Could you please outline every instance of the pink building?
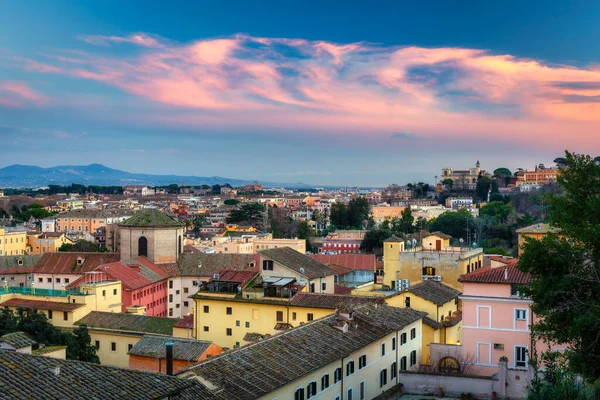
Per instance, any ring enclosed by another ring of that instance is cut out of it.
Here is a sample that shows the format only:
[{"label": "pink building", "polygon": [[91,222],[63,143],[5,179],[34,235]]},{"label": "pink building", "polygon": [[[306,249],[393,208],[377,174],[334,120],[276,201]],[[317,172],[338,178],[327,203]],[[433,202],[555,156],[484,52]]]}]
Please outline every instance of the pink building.
[{"label": "pink building", "polygon": [[516,266],[517,260],[513,259],[510,263],[484,267],[468,274],[459,279],[463,286],[462,304],[463,312],[463,361],[473,361],[476,366],[475,370],[481,375],[491,375],[497,371],[499,359],[504,356],[508,358],[508,365],[510,369],[528,369],[528,355],[531,344],[530,331],[530,325],[532,321],[532,314],[530,308],[532,300],[520,297],[519,286],[529,283],[529,276],[518,270]]}]

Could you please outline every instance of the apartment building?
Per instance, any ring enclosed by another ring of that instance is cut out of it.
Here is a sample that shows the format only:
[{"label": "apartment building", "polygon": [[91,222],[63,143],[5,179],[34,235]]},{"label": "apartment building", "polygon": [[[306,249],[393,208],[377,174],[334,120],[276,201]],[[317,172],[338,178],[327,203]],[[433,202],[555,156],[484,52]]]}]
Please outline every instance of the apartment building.
[{"label": "apartment building", "polygon": [[0,256],[23,255],[27,253],[27,232],[23,230],[18,230],[4,227],[0,226]]}]

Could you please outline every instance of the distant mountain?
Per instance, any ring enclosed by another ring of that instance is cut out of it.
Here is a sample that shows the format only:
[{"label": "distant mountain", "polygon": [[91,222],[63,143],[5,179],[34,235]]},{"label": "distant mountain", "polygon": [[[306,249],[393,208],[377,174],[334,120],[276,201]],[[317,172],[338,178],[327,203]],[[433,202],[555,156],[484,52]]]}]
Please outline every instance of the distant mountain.
[{"label": "distant mountain", "polygon": [[[59,185],[66,185],[75,184],[112,186],[137,185],[162,186],[171,184],[200,185],[211,185],[228,183],[234,187],[253,183],[253,181],[228,178],[216,176],[209,177],[166,175],[159,175],[132,173],[107,167],[100,164],[92,164],[85,166],[59,166],[47,168],[15,164],[0,169],[0,187],[40,187],[52,184]],[[267,182],[260,182],[264,186],[275,187],[304,188],[309,186],[302,183],[291,184]]]}]

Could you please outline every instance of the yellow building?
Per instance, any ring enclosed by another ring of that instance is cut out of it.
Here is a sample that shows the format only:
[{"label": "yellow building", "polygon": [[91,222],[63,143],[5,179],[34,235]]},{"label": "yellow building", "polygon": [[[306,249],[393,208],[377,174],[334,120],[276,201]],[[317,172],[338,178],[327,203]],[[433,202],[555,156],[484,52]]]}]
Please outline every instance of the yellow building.
[{"label": "yellow building", "polygon": [[240,235],[216,236],[209,240],[201,242],[194,247],[200,248],[207,248],[218,254],[254,254],[261,250],[285,247],[289,247],[303,254],[306,254],[306,240],[302,239],[295,239],[273,238],[271,234],[241,233]]},{"label": "yellow building", "polygon": [[422,323],[425,314],[411,309],[403,309],[381,305],[341,309],[336,313],[255,343],[254,345],[231,351],[211,360],[204,361],[180,374],[181,378],[196,379],[198,392],[218,394],[218,398],[235,400],[248,399],[357,399],[373,399],[399,384],[399,371],[417,369],[421,357]]},{"label": "yellow building", "polygon": [[67,243],[71,244],[75,242],[66,237],[65,233],[59,232],[46,232],[42,233],[36,232],[27,232],[27,250],[29,254],[43,254],[47,252],[57,252],[62,245]]},{"label": "yellow building", "polygon": [[386,219],[401,218],[402,211],[407,207],[403,206],[397,206],[381,205],[371,206],[371,213],[374,220],[376,224],[382,224]]},{"label": "yellow building", "polygon": [[8,230],[4,227],[0,227],[0,256],[13,255],[22,255],[27,253],[27,233],[24,231],[14,231]]},{"label": "yellow building", "polygon": [[559,233],[560,231],[556,228],[552,227],[548,224],[539,223],[526,227],[518,229],[516,231],[518,235],[518,255],[520,256],[522,252],[522,248],[525,242],[526,238],[532,238],[530,239],[540,240],[547,236],[550,233]]},{"label": "yellow building", "polygon": [[146,334],[171,337],[173,333],[173,326],[180,321],[179,319],[160,317],[153,317],[129,313],[105,312],[91,312],[75,322],[76,325],[86,324],[91,337],[91,343],[96,346],[98,355],[102,364],[125,368],[129,368],[129,352],[138,341]]}]

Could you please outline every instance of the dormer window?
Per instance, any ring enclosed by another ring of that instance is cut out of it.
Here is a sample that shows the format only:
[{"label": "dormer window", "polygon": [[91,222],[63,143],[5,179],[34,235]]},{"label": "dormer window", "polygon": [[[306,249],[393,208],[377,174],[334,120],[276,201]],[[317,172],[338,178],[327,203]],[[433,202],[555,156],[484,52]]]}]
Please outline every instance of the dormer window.
[{"label": "dormer window", "polygon": [[77,260],[77,265],[82,265],[84,262],[84,258],[80,257],[78,257]]},{"label": "dormer window", "polygon": [[23,264],[23,259],[19,258],[17,261],[18,265],[22,266]]}]

